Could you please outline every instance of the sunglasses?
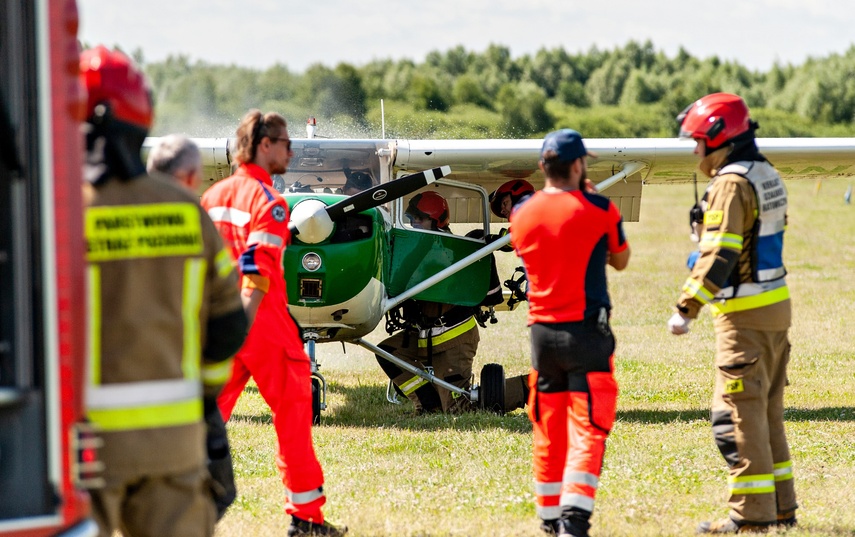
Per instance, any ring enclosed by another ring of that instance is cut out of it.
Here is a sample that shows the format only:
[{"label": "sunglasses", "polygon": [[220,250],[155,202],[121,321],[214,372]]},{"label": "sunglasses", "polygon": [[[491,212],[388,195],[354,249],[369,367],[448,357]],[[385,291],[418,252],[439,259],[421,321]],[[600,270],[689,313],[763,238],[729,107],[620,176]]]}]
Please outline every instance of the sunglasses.
[{"label": "sunglasses", "polygon": [[286,150],[290,151],[291,149],[291,141],[289,138],[275,137],[269,137],[272,143],[276,143],[280,141],[285,141],[286,143]]}]

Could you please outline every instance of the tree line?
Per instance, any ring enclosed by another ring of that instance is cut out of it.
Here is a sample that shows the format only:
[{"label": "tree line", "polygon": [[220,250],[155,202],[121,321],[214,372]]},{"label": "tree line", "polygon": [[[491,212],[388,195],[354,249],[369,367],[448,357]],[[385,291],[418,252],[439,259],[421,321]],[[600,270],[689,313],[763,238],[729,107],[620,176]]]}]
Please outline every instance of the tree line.
[{"label": "tree line", "polygon": [[331,137],[380,137],[384,127],[387,138],[536,138],[555,128],[574,127],[588,137],[675,137],[675,116],[698,97],[721,90],[743,96],[761,126],[758,136],[855,136],[855,44],[845,53],[810,59],[800,65],[776,65],[764,73],[715,57],[699,59],[680,49],[674,58],[656,50],[650,41],[642,44],[632,41],[620,48],[572,54],[559,47],[513,58],[509,48],[494,44],[479,54],[458,46],[445,51],[432,51],[420,64],[410,60],[376,60],[357,67],[344,62],[332,67],[316,63],[300,74],[280,63],[264,70],[190,60],[187,56],[172,56],[161,62],[146,63],[140,50],[133,54],[149,76],[155,101],[156,119],[153,135],[177,132],[209,137],[233,135],[238,119],[250,108],[279,111],[289,120],[292,136],[304,136],[303,123],[309,117],[318,118],[319,134]]}]

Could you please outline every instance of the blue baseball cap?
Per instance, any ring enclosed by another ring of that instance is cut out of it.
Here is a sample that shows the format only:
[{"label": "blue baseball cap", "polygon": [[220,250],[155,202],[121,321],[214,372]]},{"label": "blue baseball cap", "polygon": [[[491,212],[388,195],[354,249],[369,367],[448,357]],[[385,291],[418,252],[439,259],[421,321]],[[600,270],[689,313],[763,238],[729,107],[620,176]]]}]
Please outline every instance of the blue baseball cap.
[{"label": "blue baseball cap", "polygon": [[541,159],[548,150],[554,151],[558,156],[558,160],[565,162],[571,162],[576,159],[583,156],[590,156],[596,159],[597,155],[586,150],[580,133],[572,129],[563,129],[546,134],[541,151]]}]

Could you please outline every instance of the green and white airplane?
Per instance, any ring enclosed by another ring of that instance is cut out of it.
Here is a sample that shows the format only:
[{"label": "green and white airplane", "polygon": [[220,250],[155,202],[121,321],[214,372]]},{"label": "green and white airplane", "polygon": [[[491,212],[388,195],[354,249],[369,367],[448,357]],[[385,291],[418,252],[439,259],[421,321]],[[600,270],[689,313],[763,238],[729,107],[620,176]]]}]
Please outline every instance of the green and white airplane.
[{"label": "green and white airplane", "polygon": [[[315,358],[315,343],[344,342],[358,345],[434,383],[478,402],[484,408],[502,411],[504,373],[500,364],[487,364],[471,390],[462,390],[410,365],[364,339],[388,313],[410,298],[472,306],[480,303],[488,290],[491,253],[510,242],[509,235],[488,244],[484,240],[413,228],[404,216],[408,200],[420,191],[434,189],[449,201],[451,222],[482,228],[485,236],[502,221],[489,212],[488,194],[510,179],[525,179],[538,188],[544,183],[537,165],[542,139],[424,140],[384,139],[330,139],[313,137],[314,125],[310,120],[307,139],[292,139],[293,156],[286,174],[275,178],[275,185],[289,203],[294,238],[283,255],[290,310],[303,329],[307,350],[313,363],[316,422],[326,404],[326,384]],[[647,184],[691,181],[698,167],[692,141],[664,138],[639,139],[585,139],[585,146],[598,157],[589,159],[588,174],[598,188],[615,202],[627,222],[638,221],[643,188]],[[759,138],[758,147],[786,178],[855,175],[855,138]],[[202,149],[206,185],[231,175],[233,162],[227,137],[193,139]],[[340,194],[348,176],[356,172],[368,174],[374,187],[350,197]],[[505,291],[511,306],[522,298],[520,288]],[[510,279],[507,286],[513,288],[518,281]],[[395,400],[391,388],[386,397]]]}]

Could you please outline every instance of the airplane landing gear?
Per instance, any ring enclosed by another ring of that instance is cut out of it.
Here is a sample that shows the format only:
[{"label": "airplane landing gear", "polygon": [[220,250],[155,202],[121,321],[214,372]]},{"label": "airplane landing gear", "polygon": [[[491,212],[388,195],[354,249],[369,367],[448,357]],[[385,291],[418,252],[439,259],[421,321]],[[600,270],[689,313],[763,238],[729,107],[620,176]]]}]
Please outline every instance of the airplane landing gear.
[{"label": "airplane landing gear", "polygon": [[505,381],[503,365],[494,363],[485,364],[481,371],[480,378],[480,390],[479,399],[481,408],[499,415],[504,415],[504,385]]},{"label": "airplane landing gear", "polygon": [[317,362],[315,354],[316,341],[320,336],[314,332],[304,332],[303,336],[306,348],[306,352],[310,359],[311,369],[312,421],[312,425],[320,425],[321,421],[321,412],[326,409],[326,397],[327,391],[326,382],[323,376],[319,371],[320,366]]}]

